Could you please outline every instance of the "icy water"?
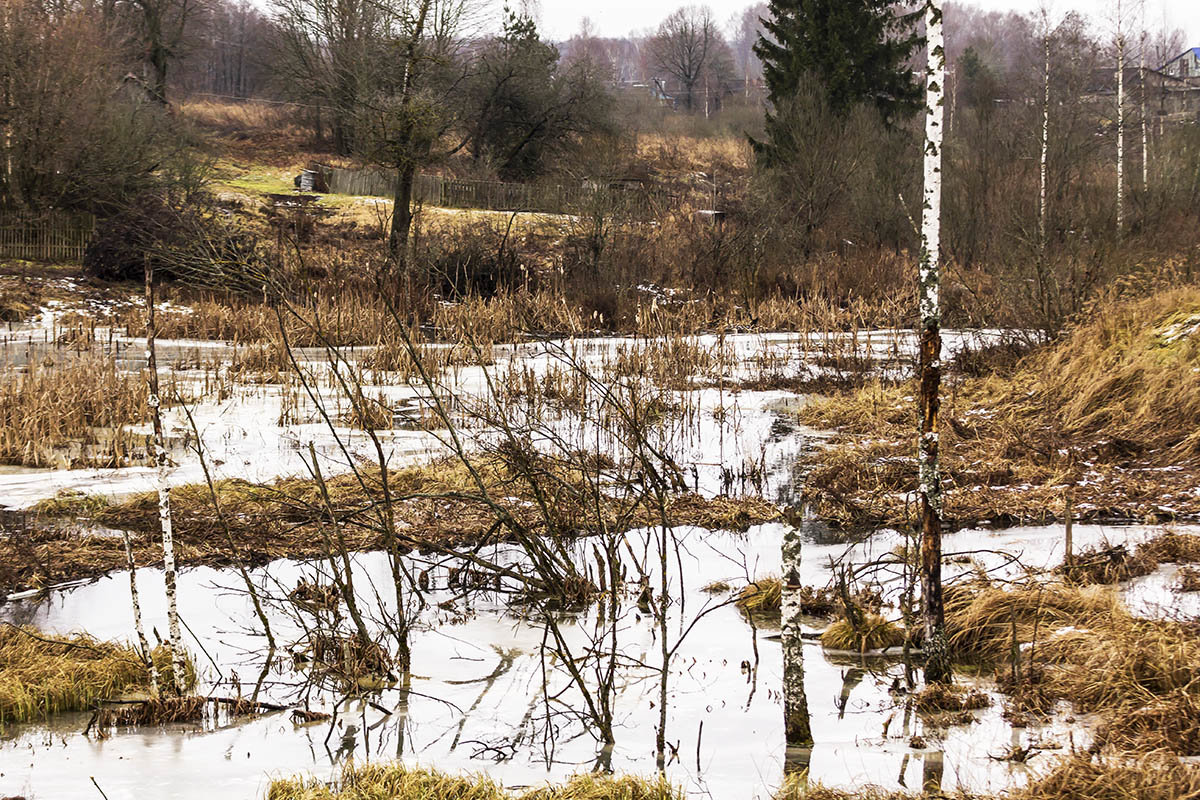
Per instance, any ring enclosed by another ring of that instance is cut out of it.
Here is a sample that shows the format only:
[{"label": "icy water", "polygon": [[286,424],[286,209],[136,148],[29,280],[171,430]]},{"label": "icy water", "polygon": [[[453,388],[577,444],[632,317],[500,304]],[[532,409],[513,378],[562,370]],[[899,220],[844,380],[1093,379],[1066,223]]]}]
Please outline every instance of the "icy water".
[{"label": "icy water", "polygon": [[[119,732],[104,740],[83,736],[84,716],[59,717],[51,724],[10,727],[0,745],[0,791],[34,798],[87,795],[93,775],[109,797],[210,797],[218,786],[228,797],[260,797],[271,777],[301,772],[331,778],[344,760],[396,759],[452,771],[485,772],[511,788],[560,779],[598,765],[629,773],[653,772],[660,660],[657,624],[626,601],[619,632],[619,650],[626,664],[615,691],[616,745],[607,754],[578,718],[565,712],[580,702],[554,655],[542,651],[546,627],[490,595],[455,600],[443,564],[433,568],[429,604],[414,635],[411,691],[383,690],[367,705],[354,701],[340,709],[338,722],[298,727],[283,713],[209,730],[186,727]],[[702,588],[717,580],[736,586],[778,571],[784,526],[772,524],[737,533],[677,529],[679,561],[669,569],[672,593],[684,602],[672,607],[667,640],[679,646],[668,671],[668,776],[696,795],[723,798],[768,797],[789,768],[807,765],[813,779],[831,786],[919,787],[934,774],[945,787],[994,792],[1021,781],[1059,752],[1087,745],[1087,719],[1072,721],[1066,709],[1042,726],[1014,729],[1002,717],[998,701],[968,724],[938,730],[904,707],[904,695],[889,691],[905,670],[896,661],[824,653],[815,641],[804,646],[805,683],[816,745],[811,752],[787,752],[782,729],[783,663],[777,630],[751,627],[736,609]],[[199,567],[180,575],[180,611],[206,684],[226,693],[234,672],[247,690],[260,669],[264,643],[237,574]],[[102,638],[131,637],[127,574],[114,574],[91,584],[3,606],[4,619],[59,633],[83,630]],[[999,575],[1016,572],[1013,556],[1031,568],[1050,566],[1061,558],[1061,528],[958,532],[946,538],[947,557],[969,553],[975,564],[951,564],[949,572],[983,568]],[[857,545],[821,543],[822,532],[806,530],[801,580],[819,586],[829,581],[831,560],[861,562],[887,553],[903,539],[887,530]],[[300,639],[300,614],[282,597],[288,587],[323,570],[320,565],[280,560],[252,574],[270,602],[272,624],[281,643]],[[388,567],[382,555],[364,553],[355,559],[362,603],[376,621],[387,612]],[[138,575],[148,625],[166,631],[160,573],[144,568]],[[1138,541],[1155,529],[1077,526],[1074,537],[1080,548],[1106,541]],[[288,667],[271,672],[266,698],[293,703],[303,675]],[[569,643],[580,653],[597,621],[595,609],[562,621]],[[1043,747],[1028,767],[998,760],[1014,744]],[[311,708],[331,710],[332,693],[313,691]],[[647,531],[627,535],[631,553],[645,552]],[[1149,594],[1143,581],[1127,591],[1132,606]]]},{"label": "icy water", "polygon": [[[547,621],[495,592],[464,594],[448,585],[451,561],[430,562],[415,554],[407,567],[428,573],[430,587],[412,637],[412,684],[343,704],[331,689],[306,687],[304,670],[279,653],[264,686],[264,699],[337,713],[331,722],[298,727],[285,712],[213,727],[172,726],[85,737],[86,715],[66,715],[45,724],[9,726],[0,737],[0,794],[44,798],[97,796],[92,777],[108,797],[261,798],[271,778],[303,773],[329,780],[346,761],[394,759],[455,772],[484,772],[513,789],[597,768],[636,774],[653,774],[662,676],[662,631],[627,590],[616,626],[617,678],[612,688],[615,745],[603,748],[579,711],[585,705],[559,654],[547,648]],[[783,729],[784,664],[778,629],[752,625],[730,604],[731,594],[704,591],[716,581],[736,588],[781,571],[781,544],[793,529],[773,523],[741,533],[678,528],[670,544],[666,733],[666,775],[698,798],[768,798],[789,771],[807,768],[813,781],[849,788],[871,785],[916,790],[929,781],[986,793],[1021,783],[1060,752],[1088,745],[1088,722],[1063,711],[1038,727],[1015,729],[1003,719],[999,702],[977,713],[973,723],[938,729],[907,708],[904,667],[897,659],[825,653],[813,638],[802,646],[814,746],[810,752],[787,749]],[[796,426],[792,410],[805,399],[780,391],[731,391],[723,385],[769,369],[779,374],[813,374],[811,343],[783,335],[726,337],[730,363],[714,386],[689,392],[681,417],[667,424],[670,451],[692,487],[703,494],[746,493],[790,503],[796,487],[795,460],[823,434]],[[311,405],[280,425],[286,387],[242,387],[224,399],[201,401],[194,410],[204,448],[216,475],[262,480],[301,472],[310,442],[332,473],[372,450],[364,433],[322,424]],[[202,689],[222,696],[250,689],[263,666],[265,643],[239,575],[232,571],[196,567],[180,574],[179,601],[187,643],[201,671]],[[98,581],[0,605],[0,619],[59,633],[85,631],[104,640],[132,638],[128,573],[114,573]],[[946,537],[947,576],[978,570],[999,576],[1055,565],[1062,560],[1062,530],[1055,527],[957,532]],[[137,467],[112,470],[0,470],[0,505],[21,509],[64,488],[117,495],[153,488],[149,471]],[[867,564],[904,543],[895,531],[880,531],[858,543],[838,543],[822,525],[805,524],[801,582],[819,587],[829,583],[836,563]],[[281,647],[300,642],[314,619],[285,598],[298,579],[324,576],[327,564],[282,560],[253,571]],[[389,564],[382,554],[363,553],[354,558],[357,594],[371,626],[378,631],[395,609]],[[596,607],[555,618],[568,651],[592,665],[614,645],[594,638],[611,623]],[[1135,612],[1159,616],[1180,606],[1169,567],[1129,586],[1125,597]],[[491,375],[519,368],[542,376],[563,358],[559,343],[496,347]],[[397,429],[381,433],[392,467],[445,453],[436,431]],[[602,371],[623,349],[645,346],[645,340],[597,339],[570,343],[572,358]],[[167,631],[161,573],[145,568],[137,573],[148,630]],[[888,369],[901,369],[913,343],[902,332],[878,332],[860,345]],[[620,551],[632,575],[644,570],[658,587],[653,531],[632,531]],[[1074,529],[1075,546],[1139,540],[1155,530],[1080,525]],[[221,345],[181,342],[164,348],[182,380],[205,381],[189,348]],[[480,396],[487,376],[476,366],[446,374],[447,389],[463,397]],[[421,391],[383,381],[371,388],[396,408],[420,407]],[[176,484],[203,479],[195,455],[181,447],[171,479]],[[1013,745],[1039,746],[1028,766],[1002,760]],[[186,440],[190,427],[177,410],[167,418],[174,435]],[[523,556],[510,548],[494,548],[487,557],[519,564]],[[584,442],[591,434],[566,416],[559,427]],[[885,595],[896,593],[897,576],[875,575]],[[947,356],[976,336],[947,336]],[[576,544],[576,563],[590,563],[591,543]],[[810,619],[804,630],[815,637],[824,622]],[[307,353],[314,372],[321,370],[319,354]],[[33,353],[36,331],[23,344]]]}]

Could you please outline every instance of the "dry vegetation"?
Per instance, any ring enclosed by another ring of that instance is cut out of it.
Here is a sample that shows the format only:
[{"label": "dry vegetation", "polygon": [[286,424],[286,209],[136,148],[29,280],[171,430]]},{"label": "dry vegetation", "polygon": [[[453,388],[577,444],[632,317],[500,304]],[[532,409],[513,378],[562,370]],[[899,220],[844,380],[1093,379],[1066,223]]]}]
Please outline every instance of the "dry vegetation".
[{"label": "dry vegetation", "polygon": [[[1158,520],[1188,518],[1200,514],[1200,498],[1193,490],[1200,474],[1200,383],[1194,377],[1200,365],[1200,289],[1185,286],[1138,299],[1113,298],[1100,303],[1058,343],[1030,354],[1012,369],[977,378],[964,378],[946,388],[942,405],[941,450],[945,481],[945,518],[950,525],[1043,520],[1063,516],[1070,487],[1076,519]],[[801,420],[814,427],[838,429],[840,436],[812,458],[807,495],[819,514],[850,528],[907,523],[916,479],[915,452],[911,433],[915,403],[912,386],[876,383],[800,409]]]},{"label": "dry vegetation", "polygon": [[[150,678],[138,653],[128,645],[100,641],[84,634],[64,637],[44,635],[34,630],[0,625],[0,723],[25,722],[64,712],[91,710],[98,700],[116,698],[129,693],[147,693],[150,689]],[[164,647],[154,652],[155,663],[161,675],[170,681],[171,659]],[[193,685],[195,677],[190,664],[185,686]]]},{"label": "dry vegetation", "polygon": [[683,800],[685,793],[662,778],[642,778],[596,774],[581,774],[562,785],[531,789],[516,793],[509,791],[485,776],[452,776],[429,769],[409,767],[395,763],[381,764],[347,765],[334,788],[320,781],[301,779],[281,779],[273,781],[267,793],[267,800]]},{"label": "dry vegetation", "polygon": [[1102,720],[1096,739],[1122,752],[1165,750],[1181,755],[1200,755],[1200,632],[1194,623],[1132,617],[1112,587],[1079,587],[1037,583],[1006,589],[985,583],[948,587],[946,598],[947,631],[952,650],[960,660],[995,664],[1001,687],[1013,696],[1014,706],[1022,711],[1042,712],[1061,699],[1081,713],[1098,713]]},{"label": "dry vegetation", "polygon": [[147,419],[147,384],[140,374],[120,371],[111,359],[88,356],[76,357],[66,354],[64,363],[38,362],[23,370],[9,368],[0,373],[0,462],[35,467],[121,466],[127,464],[140,446],[144,451],[144,438],[129,433],[126,429]]},{"label": "dry vegetation", "polygon": [[[178,561],[182,564],[229,565],[239,559],[256,565],[280,557],[317,557],[327,552],[322,527],[330,518],[317,483],[309,479],[285,478],[266,485],[232,479],[216,482],[224,521],[237,544],[238,553],[231,552],[207,485],[180,486],[171,491]],[[477,544],[503,537],[495,509],[471,494],[477,491],[461,461],[444,460],[390,472],[389,480],[400,539],[407,546]],[[93,536],[60,527],[34,526],[18,535],[0,538],[0,592],[40,587],[75,578],[99,575],[125,564],[124,548],[119,538]],[[147,492],[107,506],[90,497],[60,498],[36,506],[33,512],[66,517],[86,510],[99,524],[135,531],[134,548],[138,564],[154,564],[162,559],[156,536],[159,525],[157,495]],[[368,519],[382,497],[378,474],[360,471],[371,493],[365,494],[353,473],[327,479],[330,501],[350,551],[379,550],[386,545],[375,527],[357,522]],[[737,529],[778,518],[777,507],[760,499],[702,498],[693,494],[678,494],[668,501],[666,511],[672,523],[716,529]],[[507,513],[538,531],[546,523],[503,461],[475,464]],[[591,509],[576,507],[565,497],[552,508],[559,531],[584,534]],[[623,518],[632,526],[656,523],[659,509],[645,506],[629,509],[613,498],[603,512],[609,524]]]},{"label": "dry vegetation", "polygon": [[[1026,786],[1012,790],[1001,796],[1006,800],[1195,800],[1200,797],[1200,765],[1183,761],[1169,754],[1157,753],[1133,757],[1097,757],[1084,752],[1057,760],[1052,767],[1036,777]],[[989,795],[973,795],[958,791],[945,791],[935,786],[922,794],[869,788],[852,791],[832,789],[809,783],[803,776],[789,778],[774,796],[774,800],[912,800],[931,796],[953,800],[988,800]]]}]

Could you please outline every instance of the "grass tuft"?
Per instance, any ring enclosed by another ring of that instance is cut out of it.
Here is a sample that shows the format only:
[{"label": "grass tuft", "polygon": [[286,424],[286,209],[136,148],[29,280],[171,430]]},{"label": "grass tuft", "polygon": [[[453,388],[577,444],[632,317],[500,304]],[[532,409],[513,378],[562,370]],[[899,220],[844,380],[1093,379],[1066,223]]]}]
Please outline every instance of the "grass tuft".
[{"label": "grass tuft", "polygon": [[438,771],[391,763],[379,764],[348,765],[334,786],[310,779],[293,778],[273,781],[268,790],[267,800],[684,800],[685,794],[662,777],[648,778],[587,774],[574,776],[566,784],[533,789],[517,794],[508,791],[486,776],[452,776]]}]

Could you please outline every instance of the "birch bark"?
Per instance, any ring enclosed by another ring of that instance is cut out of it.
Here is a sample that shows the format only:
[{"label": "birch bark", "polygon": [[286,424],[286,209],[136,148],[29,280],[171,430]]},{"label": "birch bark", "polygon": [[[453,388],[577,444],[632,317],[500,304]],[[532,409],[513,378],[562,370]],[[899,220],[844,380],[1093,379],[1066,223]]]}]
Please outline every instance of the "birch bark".
[{"label": "birch bark", "polygon": [[164,577],[168,616],[168,647],[171,655],[173,688],[176,694],[183,694],[183,679],[185,666],[176,596],[176,564],[170,503],[169,465],[160,410],[160,398],[155,345],[155,305],[153,291],[153,269],[147,257],[144,270],[147,314],[146,331],[146,351],[149,391],[148,401],[153,425],[153,458],[157,471],[157,487],[164,562]]},{"label": "birch bark", "polygon": [[798,529],[790,528],[783,536],[781,551],[783,568],[783,580],[781,606],[781,639],[783,655],[783,688],[785,735],[787,748],[811,748],[813,744],[809,713],[804,682],[805,676],[801,630],[801,605],[799,596],[801,585],[799,575],[801,560],[801,537]]},{"label": "birch bark", "polygon": [[1125,215],[1124,202],[1124,167],[1125,145],[1125,99],[1124,95],[1125,41],[1122,14],[1122,3],[1118,0],[1117,7],[1117,121],[1117,176],[1116,199],[1117,227],[1119,234],[1124,230]]},{"label": "birch bark", "polygon": [[940,232],[945,58],[940,0],[928,0],[925,11],[927,46],[926,128],[924,162],[924,194],[919,282],[920,346],[920,433],[918,449],[921,533],[922,599],[926,657],[925,674],[927,682],[948,682],[951,678],[945,633],[941,575],[941,491],[938,461],[938,421],[940,378]]}]

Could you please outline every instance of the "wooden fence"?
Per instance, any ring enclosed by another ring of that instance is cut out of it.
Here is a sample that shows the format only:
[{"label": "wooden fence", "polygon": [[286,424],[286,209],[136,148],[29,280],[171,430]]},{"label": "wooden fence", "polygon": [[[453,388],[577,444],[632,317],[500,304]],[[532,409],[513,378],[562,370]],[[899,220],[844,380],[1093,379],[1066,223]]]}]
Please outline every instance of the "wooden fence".
[{"label": "wooden fence", "polygon": [[[617,207],[626,211],[644,210],[649,204],[650,197],[645,192],[616,190],[597,187],[453,179],[421,174],[414,181],[413,200],[432,206],[510,211],[527,211],[558,214],[575,213],[600,200],[609,208]],[[354,170],[334,168],[326,170],[326,180],[330,193],[390,197],[394,194],[396,175],[393,171],[373,169]]]},{"label": "wooden fence", "polygon": [[94,230],[94,219],[88,215],[75,215],[55,213],[34,215],[0,212],[0,258],[19,259],[33,261],[80,262]]}]

